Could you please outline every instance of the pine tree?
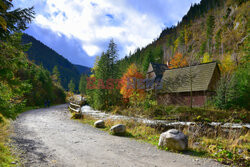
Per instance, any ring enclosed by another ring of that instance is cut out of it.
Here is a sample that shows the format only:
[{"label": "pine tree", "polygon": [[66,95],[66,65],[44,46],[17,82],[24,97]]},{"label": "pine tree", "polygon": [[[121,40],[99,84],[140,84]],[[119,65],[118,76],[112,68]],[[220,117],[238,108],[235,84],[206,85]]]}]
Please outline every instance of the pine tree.
[{"label": "pine tree", "polygon": [[203,54],[204,55],[206,48],[206,42],[203,42],[200,48],[199,54],[200,58]]},{"label": "pine tree", "polygon": [[6,39],[14,32],[18,32],[21,30],[25,30],[27,27],[27,23],[30,23],[34,17],[34,15],[35,13],[33,8],[34,7],[21,9],[19,8],[12,10],[13,6],[12,2],[7,0],[1,0],[0,3],[0,39],[2,40]]},{"label": "pine tree", "polygon": [[[97,80],[97,82],[104,81],[104,82],[108,79],[112,72],[110,69],[110,65],[111,61],[110,62],[110,57],[108,54],[102,53],[102,57],[101,55],[99,62],[98,60],[98,67],[96,71],[95,72],[95,76]],[[104,89],[100,87],[96,89],[94,93],[94,107],[98,109],[103,109],[108,106],[109,103],[108,90]]]},{"label": "pine tree", "polygon": [[82,95],[86,94],[87,79],[87,75],[81,75],[79,85],[79,91]]},{"label": "pine tree", "polygon": [[216,51],[219,52],[221,44],[221,29],[216,33],[215,42],[216,42],[215,45]]},{"label": "pine tree", "polygon": [[154,62],[151,48],[148,53],[147,53],[145,58],[143,62],[143,71],[146,72],[147,72],[149,65],[151,62]]},{"label": "pine tree", "polygon": [[215,27],[215,17],[213,15],[209,15],[207,19],[207,43],[208,47],[207,48],[209,53],[211,54],[212,41],[214,29]]},{"label": "pine tree", "polygon": [[107,53],[106,53],[108,57],[110,66],[108,73],[110,73],[110,77],[114,79],[115,78],[116,78],[118,73],[116,65],[118,57],[118,54],[117,45],[115,44],[113,39],[111,39],[108,47]]},{"label": "pine tree", "polygon": [[87,91],[90,96],[95,100],[91,101],[93,102],[93,107],[99,109],[104,109],[108,107],[109,106],[116,104],[119,99],[119,90],[113,89],[110,90],[105,87],[106,84],[108,79],[118,79],[119,75],[119,69],[117,65],[119,64],[117,61],[118,55],[117,51],[117,47],[113,40],[111,40],[107,49],[106,53],[102,53],[102,54],[100,58],[96,63],[94,70],[94,76],[96,79],[96,84],[99,85],[99,88],[95,90],[91,91]]},{"label": "pine tree", "polygon": [[52,71],[52,78],[54,82],[58,85],[60,85],[61,82],[60,77],[60,73],[57,66],[54,66],[53,70]]},{"label": "pine tree", "polygon": [[68,88],[70,92],[74,92],[75,90],[75,84],[73,80],[71,78],[69,85],[68,83]]}]

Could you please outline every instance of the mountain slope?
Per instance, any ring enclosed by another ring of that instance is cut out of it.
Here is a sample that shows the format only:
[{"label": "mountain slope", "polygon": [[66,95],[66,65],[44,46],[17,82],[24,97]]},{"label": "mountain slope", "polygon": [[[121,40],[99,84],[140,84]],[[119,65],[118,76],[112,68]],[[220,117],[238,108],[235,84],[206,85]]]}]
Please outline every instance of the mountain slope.
[{"label": "mountain slope", "polygon": [[142,72],[148,64],[146,60],[149,59],[156,63],[168,63],[175,54],[179,53],[186,57],[189,60],[194,59],[194,63],[199,63],[204,59],[205,55],[209,55],[209,58],[214,61],[222,61],[227,56],[231,56],[232,60],[237,64],[240,64],[241,58],[247,55],[249,35],[249,10],[250,0],[201,0],[200,4],[193,4],[187,14],[183,17],[181,22],[179,22],[177,26],[173,26],[162,31],[158,39],[152,42],[152,43],[141,49],[137,49],[131,56],[127,56],[123,59],[119,61],[119,65],[124,72],[131,63],[135,63]]},{"label": "mountain slope", "polygon": [[69,81],[72,79],[76,85],[78,85],[80,76],[80,74],[74,65],[70,63],[67,59],[60,55],[52,49],[42,43],[31,36],[27,34],[23,34],[22,38],[22,42],[25,44],[29,43],[33,43],[32,44],[31,48],[27,51],[28,57],[30,60],[35,62],[35,64],[39,65],[43,65],[43,67],[51,72],[53,71],[54,66],[57,66],[60,73],[60,77],[62,86],[66,89],[67,89]]},{"label": "mountain slope", "polygon": [[79,65],[74,64],[75,68],[77,69],[80,74],[87,74],[87,75],[91,74],[91,68],[85,66]]}]

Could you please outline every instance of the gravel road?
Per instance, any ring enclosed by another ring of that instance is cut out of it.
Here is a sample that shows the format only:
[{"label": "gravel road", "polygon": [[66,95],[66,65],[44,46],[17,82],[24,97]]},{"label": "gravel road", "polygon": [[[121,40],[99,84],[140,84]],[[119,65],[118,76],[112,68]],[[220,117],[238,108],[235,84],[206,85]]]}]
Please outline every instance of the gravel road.
[{"label": "gravel road", "polygon": [[17,120],[13,122],[13,124],[15,131],[12,138],[15,144],[21,151],[21,156],[24,166],[41,167],[51,166],[66,167],[118,167],[197,167],[195,166],[210,167],[223,166],[213,160],[194,157],[187,155],[178,154],[159,150],[155,147],[147,143],[139,142],[129,138],[113,136],[107,133],[94,128],[88,125],[82,124],[76,121],[70,119],[70,115],[67,109],[67,105],[59,105],[44,109],[31,110],[20,115]]}]

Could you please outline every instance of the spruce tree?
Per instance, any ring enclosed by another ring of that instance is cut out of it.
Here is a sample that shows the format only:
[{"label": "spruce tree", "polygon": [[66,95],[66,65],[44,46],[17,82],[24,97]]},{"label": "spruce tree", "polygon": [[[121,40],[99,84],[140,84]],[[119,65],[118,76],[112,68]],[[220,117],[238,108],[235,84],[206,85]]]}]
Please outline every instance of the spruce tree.
[{"label": "spruce tree", "polygon": [[209,53],[211,54],[212,41],[214,29],[215,27],[215,17],[213,15],[209,15],[207,19],[207,48]]},{"label": "spruce tree", "polygon": [[60,79],[60,73],[57,66],[54,66],[53,70],[52,71],[52,78],[54,82],[58,85],[60,85],[61,80]]},{"label": "spruce tree", "polygon": [[153,57],[152,50],[150,49],[148,53],[147,53],[145,58],[143,62],[143,71],[146,72],[147,72],[149,65],[151,62],[154,62]]},{"label": "spruce tree", "polygon": [[118,54],[117,45],[115,44],[113,39],[111,39],[109,44],[108,49],[106,54],[107,54],[109,60],[108,60],[110,65],[108,73],[110,73],[110,77],[114,79],[115,78],[116,78],[118,73],[116,65],[118,57]]},{"label": "spruce tree", "polygon": [[68,88],[70,92],[74,92],[75,90],[75,84],[73,80],[71,78],[69,85],[68,83]]},{"label": "spruce tree", "polygon": [[110,69],[110,58],[108,54],[102,53],[102,55],[98,63],[98,67],[96,71],[95,72],[95,76],[97,80],[98,83],[97,84],[98,88],[95,90],[94,97],[94,107],[98,109],[104,109],[106,106],[107,108],[109,98],[108,97],[108,93],[106,89],[100,86],[103,86],[99,84],[101,83],[101,81],[105,82],[108,79],[111,72]]},{"label": "spruce tree", "polygon": [[1,0],[0,3],[0,40],[4,40],[8,38],[13,32],[19,32],[22,30],[28,29],[27,28],[27,24],[31,22],[34,17],[34,15],[35,13],[33,8],[34,7],[21,9],[19,8],[12,10],[13,6],[12,2],[7,0]]},{"label": "spruce tree", "polygon": [[217,52],[219,52],[221,44],[221,31],[222,33],[221,29],[216,33],[215,42],[216,40],[215,47]]},{"label": "spruce tree", "polygon": [[87,75],[83,75],[85,74],[81,75],[79,85],[79,91],[82,95],[85,94],[86,94],[87,79]]}]

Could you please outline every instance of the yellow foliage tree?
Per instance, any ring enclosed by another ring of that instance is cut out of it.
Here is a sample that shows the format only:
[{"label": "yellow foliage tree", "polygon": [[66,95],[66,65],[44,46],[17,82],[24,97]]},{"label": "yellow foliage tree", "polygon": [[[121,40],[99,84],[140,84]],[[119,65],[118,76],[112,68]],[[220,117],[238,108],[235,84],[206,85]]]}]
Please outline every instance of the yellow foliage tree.
[{"label": "yellow foliage tree", "polygon": [[202,63],[207,63],[212,62],[212,58],[210,57],[209,53],[206,52],[206,54],[205,52],[202,60]]},{"label": "yellow foliage tree", "polygon": [[222,60],[221,61],[220,69],[223,74],[228,73],[230,74],[231,73],[235,70],[236,66],[235,63],[232,58],[230,54],[225,54],[227,55],[224,55]]}]

